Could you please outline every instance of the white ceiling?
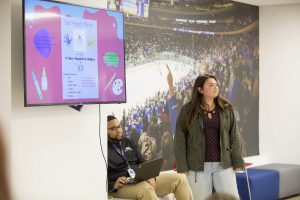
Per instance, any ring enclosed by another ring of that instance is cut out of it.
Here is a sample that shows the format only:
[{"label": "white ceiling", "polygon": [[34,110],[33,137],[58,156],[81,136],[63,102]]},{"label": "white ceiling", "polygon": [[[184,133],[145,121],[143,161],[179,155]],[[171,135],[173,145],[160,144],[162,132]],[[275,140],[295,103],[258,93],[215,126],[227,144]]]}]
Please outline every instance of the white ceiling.
[{"label": "white ceiling", "polygon": [[297,4],[300,4],[300,0],[233,0],[235,1],[244,3],[258,6],[263,6],[280,5]]}]

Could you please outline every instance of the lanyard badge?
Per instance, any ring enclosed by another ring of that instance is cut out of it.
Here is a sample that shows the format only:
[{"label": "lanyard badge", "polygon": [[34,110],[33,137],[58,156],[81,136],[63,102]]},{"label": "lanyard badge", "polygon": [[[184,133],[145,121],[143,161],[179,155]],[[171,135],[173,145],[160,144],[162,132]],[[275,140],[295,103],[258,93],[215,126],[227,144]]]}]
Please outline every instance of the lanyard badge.
[{"label": "lanyard badge", "polygon": [[136,173],[135,172],[132,168],[131,169],[129,165],[128,167],[128,170],[127,170],[129,174],[129,175],[131,178],[135,178]]},{"label": "lanyard badge", "polygon": [[126,162],[127,166],[128,164],[128,170],[127,168],[128,173],[131,178],[135,178],[136,173],[135,172],[130,166],[127,160],[124,152],[122,148],[118,148],[117,146],[113,144],[113,145],[115,149]]}]

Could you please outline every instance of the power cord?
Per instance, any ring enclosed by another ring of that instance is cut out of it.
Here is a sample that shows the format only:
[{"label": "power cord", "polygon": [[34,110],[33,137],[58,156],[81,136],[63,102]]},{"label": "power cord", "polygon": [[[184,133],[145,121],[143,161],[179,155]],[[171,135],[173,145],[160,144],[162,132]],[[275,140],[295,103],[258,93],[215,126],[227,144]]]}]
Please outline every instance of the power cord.
[{"label": "power cord", "polygon": [[[108,166],[107,161],[105,157],[102,144],[101,135],[101,106],[99,103],[99,132],[98,136],[99,134],[99,139],[101,151],[103,159],[105,163],[106,168],[106,172],[107,172]],[[106,175],[106,191],[108,191],[108,179]]]}]

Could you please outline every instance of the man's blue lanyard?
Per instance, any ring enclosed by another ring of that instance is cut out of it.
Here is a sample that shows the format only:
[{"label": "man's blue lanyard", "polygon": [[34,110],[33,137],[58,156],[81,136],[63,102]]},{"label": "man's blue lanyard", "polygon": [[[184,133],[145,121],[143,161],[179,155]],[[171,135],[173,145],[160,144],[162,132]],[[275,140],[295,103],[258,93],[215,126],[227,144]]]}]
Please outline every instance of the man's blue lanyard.
[{"label": "man's blue lanyard", "polygon": [[118,145],[112,144],[114,148],[121,157],[125,160],[128,167],[129,169],[130,167],[130,166],[125,155],[125,154],[124,150],[120,147],[116,146]]},{"label": "man's blue lanyard", "polygon": [[124,151],[121,147],[116,146],[118,145],[112,144],[115,150],[121,155],[123,159],[126,159]]}]

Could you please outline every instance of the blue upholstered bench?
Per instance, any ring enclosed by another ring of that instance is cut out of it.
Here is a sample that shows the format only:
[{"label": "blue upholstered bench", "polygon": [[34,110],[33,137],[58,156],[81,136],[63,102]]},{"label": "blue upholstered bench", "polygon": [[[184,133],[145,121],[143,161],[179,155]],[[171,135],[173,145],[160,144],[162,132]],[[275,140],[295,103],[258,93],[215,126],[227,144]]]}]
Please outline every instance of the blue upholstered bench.
[{"label": "blue upholstered bench", "polygon": [[300,194],[300,165],[287,164],[273,163],[271,164],[270,164],[254,167],[254,169],[264,169],[275,170],[279,172],[279,199],[295,195]]},{"label": "blue upholstered bench", "polygon": [[[278,172],[274,170],[256,169],[248,168],[247,171],[249,179],[249,183],[251,194],[252,200],[278,200],[279,198],[279,174]],[[246,174],[247,173],[236,173],[236,177],[237,181],[238,189],[241,200],[250,200],[248,189]]]}]

